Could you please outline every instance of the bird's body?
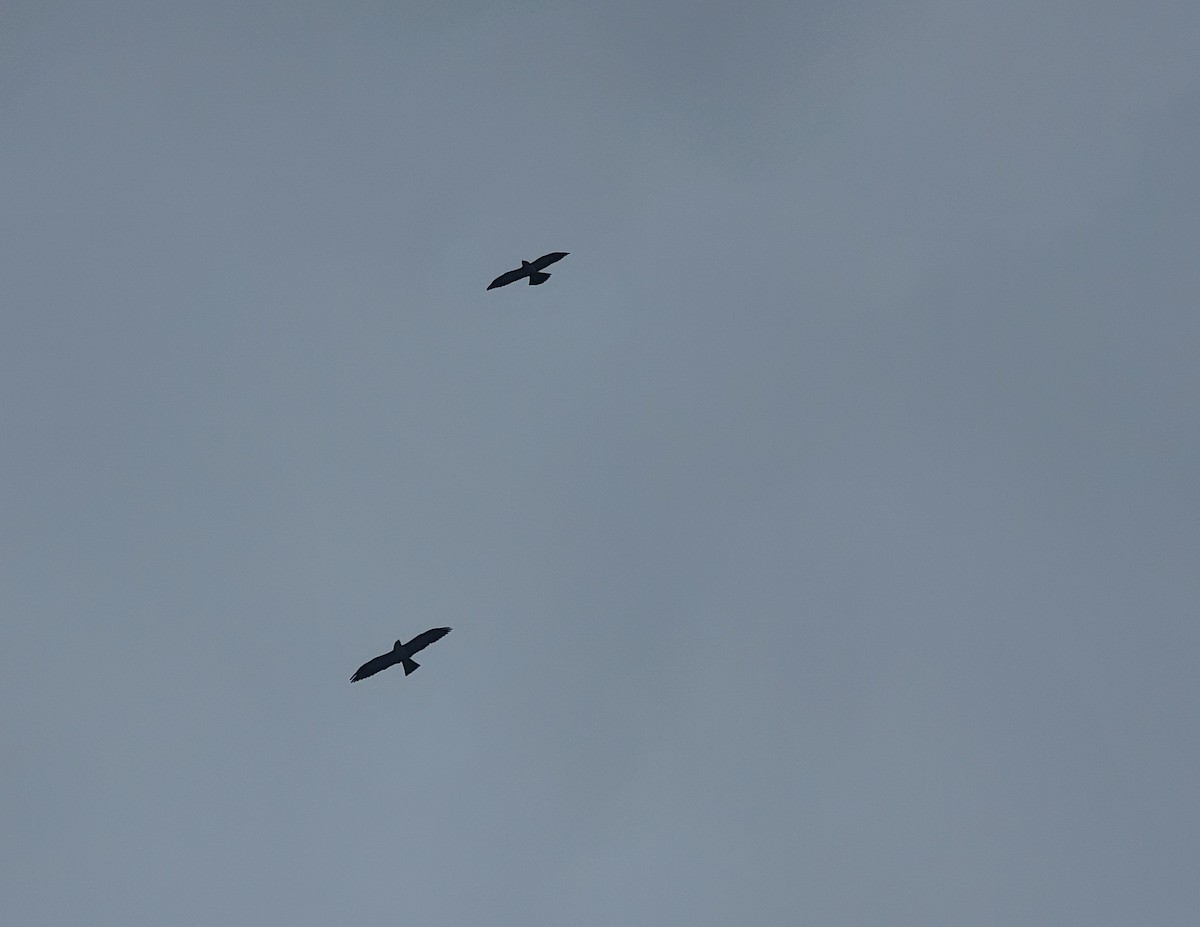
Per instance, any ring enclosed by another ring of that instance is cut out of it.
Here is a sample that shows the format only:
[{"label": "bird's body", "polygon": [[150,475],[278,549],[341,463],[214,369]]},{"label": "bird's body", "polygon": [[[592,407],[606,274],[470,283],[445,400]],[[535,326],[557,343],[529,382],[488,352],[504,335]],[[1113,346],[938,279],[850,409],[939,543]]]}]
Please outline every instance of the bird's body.
[{"label": "bird's body", "polygon": [[551,274],[542,272],[545,267],[560,260],[570,253],[564,252],[553,252],[544,255],[531,262],[522,260],[520,268],[504,273],[491,282],[487,288],[491,289],[507,285],[528,276],[530,285],[539,285],[547,280]]},{"label": "bird's body", "polygon": [[373,658],[362,665],[351,677],[351,682],[360,681],[398,663],[403,665],[406,677],[420,666],[411,659],[413,655],[448,634],[452,628],[444,627],[431,629],[418,635],[407,643],[397,640],[392,651]]}]

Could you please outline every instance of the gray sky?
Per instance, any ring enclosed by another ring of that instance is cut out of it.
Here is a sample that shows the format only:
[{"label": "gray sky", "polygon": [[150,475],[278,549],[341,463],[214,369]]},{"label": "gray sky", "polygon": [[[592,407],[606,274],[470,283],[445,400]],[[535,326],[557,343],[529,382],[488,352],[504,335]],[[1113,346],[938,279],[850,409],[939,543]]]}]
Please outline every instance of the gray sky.
[{"label": "gray sky", "polygon": [[[426,925],[1194,925],[1200,909],[1200,490],[1200,174],[1200,8],[1191,2],[593,3],[59,3],[9,0],[0,13],[1,457],[0,894],[8,923],[27,925],[415,923]],[[455,628],[407,679],[397,669],[351,687],[353,669],[401,638],[441,624]],[[549,250],[571,251],[546,286],[483,290],[496,274]]]}]

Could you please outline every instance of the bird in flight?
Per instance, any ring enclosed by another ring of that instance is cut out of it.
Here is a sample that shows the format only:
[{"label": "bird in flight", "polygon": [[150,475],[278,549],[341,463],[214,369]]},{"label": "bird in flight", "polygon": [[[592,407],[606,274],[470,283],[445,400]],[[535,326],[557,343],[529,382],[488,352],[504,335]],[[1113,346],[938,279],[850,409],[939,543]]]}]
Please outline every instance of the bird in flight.
[{"label": "bird in flight", "polygon": [[351,677],[351,682],[362,680],[398,663],[402,663],[406,677],[420,666],[411,659],[413,655],[448,634],[452,628],[443,627],[428,630],[418,635],[406,644],[398,639],[392,651],[376,657],[363,664]]},{"label": "bird in flight", "polygon": [[567,256],[569,252],[553,252],[544,255],[531,262],[522,260],[520,268],[507,272],[499,276],[488,285],[487,289],[502,287],[525,277],[529,277],[529,285],[539,285],[543,283],[549,278],[550,274],[541,272],[543,269]]}]

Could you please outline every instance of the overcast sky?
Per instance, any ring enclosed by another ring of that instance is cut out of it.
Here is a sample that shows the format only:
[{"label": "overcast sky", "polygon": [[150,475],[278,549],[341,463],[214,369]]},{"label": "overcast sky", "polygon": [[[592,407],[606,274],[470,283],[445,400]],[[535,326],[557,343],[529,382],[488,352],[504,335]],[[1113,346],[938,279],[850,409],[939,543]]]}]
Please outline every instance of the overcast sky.
[{"label": "overcast sky", "polygon": [[[1194,927],[1200,914],[1200,54],[1200,6],[1191,1],[653,2],[64,3],[6,0],[0,11],[0,592],[0,907],[15,926],[408,923],[523,927],[681,925]],[[350,686],[353,669],[400,638],[451,625],[408,678],[397,669]],[[496,274],[555,249],[570,252],[545,286],[483,289]]]}]

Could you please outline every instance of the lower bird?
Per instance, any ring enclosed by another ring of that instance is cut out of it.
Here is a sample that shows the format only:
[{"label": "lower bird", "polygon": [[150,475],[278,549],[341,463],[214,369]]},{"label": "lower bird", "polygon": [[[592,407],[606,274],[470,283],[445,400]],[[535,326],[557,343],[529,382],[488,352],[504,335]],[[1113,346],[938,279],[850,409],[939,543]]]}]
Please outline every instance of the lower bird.
[{"label": "lower bird", "polygon": [[554,252],[543,255],[531,262],[521,260],[521,267],[502,274],[488,285],[487,290],[507,285],[525,277],[529,277],[529,285],[539,285],[543,283],[549,278],[550,274],[542,272],[545,267],[560,260],[570,254],[566,252]]},{"label": "lower bird", "polygon": [[376,657],[363,664],[351,677],[351,682],[358,682],[398,663],[402,664],[406,677],[418,668],[419,664],[412,660],[413,655],[443,637],[452,630],[448,627],[429,629],[416,636],[406,644],[399,640],[395,640],[395,645],[392,651]]}]

